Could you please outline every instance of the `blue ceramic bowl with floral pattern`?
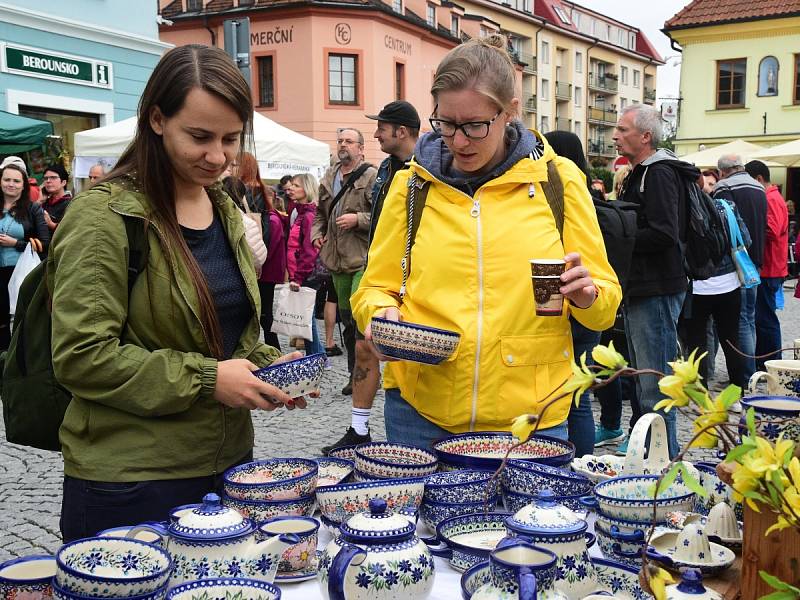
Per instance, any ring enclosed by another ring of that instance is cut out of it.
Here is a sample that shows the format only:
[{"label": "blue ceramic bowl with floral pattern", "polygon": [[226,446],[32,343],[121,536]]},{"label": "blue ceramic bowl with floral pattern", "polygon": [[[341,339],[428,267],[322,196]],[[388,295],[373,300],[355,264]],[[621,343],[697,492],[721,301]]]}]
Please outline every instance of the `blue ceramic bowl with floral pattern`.
[{"label": "blue ceramic bowl with floral pattern", "polygon": [[480,562],[488,560],[491,552],[501,540],[508,536],[505,521],[511,514],[507,512],[496,511],[487,513],[481,512],[450,517],[440,522],[436,530],[437,540],[443,543],[445,547],[434,547],[430,548],[432,554],[448,559],[453,568],[462,572]]},{"label": "blue ceramic bowl with floral pattern", "polygon": [[271,501],[295,499],[312,494],[316,488],[319,466],[314,460],[299,458],[276,458],[272,459],[255,461],[239,465],[229,469],[224,474],[223,479],[225,492],[229,497],[244,500],[256,500]]},{"label": "blue ceramic bowl with floral pattern", "polygon": [[549,489],[557,496],[577,496],[589,494],[594,484],[589,478],[566,468],[559,468],[533,462],[516,460],[511,460],[507,464],[502,474],[502,484],[508,490],[515,493],[534,495],[540,490]]},{"label": "blue ceramic bowl with floral pattern", "polygon": [[280,389],[292,398],[306,395],[317,390],[324,373],[325,362],[327,357],[325,353],[317,353],[297,359],[259,369],[253,372],[256,377]]},{"label": "blue ceramic bowl with floral pattern", "polygon": [[483,500],[477,502],[457,503],[446,503],[424,500],[420,508],[420,515],[423,521],[432,531],[436,531],[440,523],[446,519],[454,516],[494,511],[496,508],[499,495],[491,495],[485,503]]},{"label": "blue ceramic bowl with floral pattern", "polygon": [[594,493],[601,514],[615,518],[637,521],[643,521],[651,518],[655,512],[655,518],[660,521],[666,521],[668,511],[691,511],[695,503],[696,495],[683,483],[676,481],[654,499],[655,484],[660,477],[656,475],[636,475],[612,478],[595,486]]},{"label": "blue ceramic bowl with floral pattern", "polygon": [[316,505],[316,496],[312,493],[311,495],[285,500],[266,501],[262,500],[245,500],[224,496],[222,501],[223,505],[234,509],[246,518],[252,519],[255,523],[259,524],[274,517],[283,516],[312,516]]},{"label": "blue ceramic bowl with floral pattern", "polygon": [[[503,487],[501,491],[506,510],[515,513],[525,506],[530,504],[537,499],[537,494],[522,494],[508,490]],[[561,504],[574,511],[585,511],[587,508],[580,503],[580,498],[585,497],[581,495],[567,496],[561,496],[555,495],[553,498],[556,503]]]},{"label": "blue ceramic bowl with floral pattern", "polygon": [[317,488],[316,494],[318,505],[324,521],[339,525],[346,522],[351,516],[369,511],[369,500],[377,498],[385,500],[390,511],[411,510],[416,510],[422,501],[425,479],[420,477],[414,478],[386,479],[342,484]]},{"label": "blue ceramic bowl with floral pattern", "polygon": [[372,341],[380,352],[387,356],[397,359],[435,365],[451,357],[457,347],[461,336],[456,332],[403,321],[395,321],[374,317],[371,322],[371,329]]},{"label": "blue ceramic bowl with floral pattern", "polygon": [[281,591],[276,585],[259,580],[239,578],[210,578],[187,582],[171,589],[166,600],[186,600],[239,598],[243,599],[264,600],[279,600],[281,596]]},{"label": "blue ceramic bowl with floral pattern", "polygon": [[[445,470],[471,469],[497,471],[509,448],[515,444],[515,440],[509,432],[472,432],[449,436],[434,443],[433,448]],[[569,464],[574,456],[575,446],[569,441],[545,435],[536,435],[511,451],[509,458],[536,462],[558,467]]]},{"label": "blue ceramic bowl with floral pattern", "polygon": [[486,497],[487,489],[491,484],[490,496],[496,495],[498,490],[498,483],[490,484],[494,473],[489,471],[475,470],[461,470],[459,471],[445,471],[430,475],[426,478],[424,499],[432,501],[452,503],[465,502],[480,502]]},{"label": "blue ceramic bowl with floral pattern", "polygon": [[356,446],[355,453],[355,466],[358,471],[370,477],[383,479],[413,477],[430,475],[436,471],[438,465],[438,461],[435,454],[428,450],[407,444],[384,442],[371,442]]}]

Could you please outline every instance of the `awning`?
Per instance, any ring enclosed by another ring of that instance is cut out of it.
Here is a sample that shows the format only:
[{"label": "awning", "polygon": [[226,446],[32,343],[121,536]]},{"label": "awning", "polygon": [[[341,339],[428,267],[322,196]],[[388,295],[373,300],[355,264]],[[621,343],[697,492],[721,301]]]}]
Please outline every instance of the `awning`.
[{"label": "awning", "polygon": [[0,154],[12,154],[30,150],[42,145],[46,137],[53,134],[53,126],[51,122],[26,117],[0,110]]}]

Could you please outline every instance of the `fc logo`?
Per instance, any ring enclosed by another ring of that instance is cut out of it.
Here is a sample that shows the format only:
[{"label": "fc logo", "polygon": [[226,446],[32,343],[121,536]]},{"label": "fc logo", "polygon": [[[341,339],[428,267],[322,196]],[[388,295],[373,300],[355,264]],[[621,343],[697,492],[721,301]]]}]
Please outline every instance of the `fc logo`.
[{"label": "fc logo", "polygon": [[338,43],[344,45],[348,45],[351,40],[352,34],[350,25],[346,23],[340,23],[335,26],[335,38]]}]

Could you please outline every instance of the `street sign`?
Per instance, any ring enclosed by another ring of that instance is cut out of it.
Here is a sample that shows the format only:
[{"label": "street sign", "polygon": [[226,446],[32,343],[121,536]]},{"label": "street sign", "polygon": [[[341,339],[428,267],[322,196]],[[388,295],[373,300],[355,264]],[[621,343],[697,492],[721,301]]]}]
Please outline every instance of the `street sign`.
[{"label": "street sign", "polygon": [[20,75],[107,89],[113,89],[113,67],[111,62],[50,51],[19,45],[7,43],[0,43],[0,71]]},{"label": "street sign", "polygon": [[250,26],[249,17],[237,19],[227,19],[223,21],[224,45],[225,52],[233,59],[249,86],[251,80],[250,65]]},{"label": "street sign", "polygon": [[630,165],[630,162],[628,158],[623,156],[618,156],[613,162],[613,171],[615,172],[621,168],[626,165]]}]

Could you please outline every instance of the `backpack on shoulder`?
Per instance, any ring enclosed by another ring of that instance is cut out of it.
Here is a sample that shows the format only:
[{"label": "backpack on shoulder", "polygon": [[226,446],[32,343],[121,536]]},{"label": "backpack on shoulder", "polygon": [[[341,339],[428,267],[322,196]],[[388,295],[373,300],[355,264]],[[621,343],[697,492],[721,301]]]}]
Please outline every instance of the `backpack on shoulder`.
[{"label": "backpack on shoulder", "polygon": [[693,280],[704,280],[713,276],[722,260],[730,251],[730,244],[725,232],[725,226],[712,198],[701,189],[696,183],[685,178],[680,178],[686,192],[686,211],[687,215],[686,238],[684,245],[684,265],[687,276]]},{"label": "backpack on shoulder", "polygon": [[[11,443],[47,450],[60,451],[59,429],[72,396],[57,380],[53,372],[51,341],[51,293],[47,286],[46,271],[48,261],[44,261],[32,270],[20,286],[9,349],[0,355],[0,366],[2,370],[2,400],[6,439]],[[148,247],[141,219],[123,216],[129,243],[128,290],[129,296],[137,277],[146,268]]]}]

